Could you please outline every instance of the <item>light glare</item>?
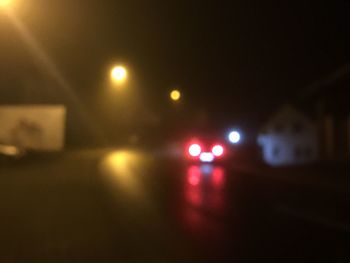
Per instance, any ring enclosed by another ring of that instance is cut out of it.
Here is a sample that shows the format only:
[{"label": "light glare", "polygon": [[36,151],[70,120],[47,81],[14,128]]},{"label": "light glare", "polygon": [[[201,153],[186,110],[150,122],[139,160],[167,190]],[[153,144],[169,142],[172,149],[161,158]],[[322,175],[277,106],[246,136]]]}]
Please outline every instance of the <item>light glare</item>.
[{"label": "light glare", "polygon": [[113,68],[111,72],[111,78],[113,81],[114,82],[118,84],[125,82],[127,77],[127,71],[125,67],[121,66],[117,66]]},{"label": "light glare", "polygon": [[0,6],[2,7],[6,7],[10,5],[12,1],[13,0],[0,0]]}]

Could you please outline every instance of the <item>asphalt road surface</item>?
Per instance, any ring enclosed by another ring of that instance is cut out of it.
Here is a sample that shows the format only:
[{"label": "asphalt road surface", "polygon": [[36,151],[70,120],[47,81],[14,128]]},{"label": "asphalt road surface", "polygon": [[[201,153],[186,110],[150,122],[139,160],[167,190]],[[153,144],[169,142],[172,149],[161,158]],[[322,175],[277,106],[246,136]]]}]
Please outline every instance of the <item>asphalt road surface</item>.
[{"label": "asphalt road surface", "polygon": [[256,176],[235,171],[230,164],[217,166],[191,164],[149,153],[132,150],[86,150],[66,153],[58,156],[44,156],[0,163],[0,262],[200,262],[350,262],[350,227],[345,223],[320,214],[314,211],[347,211],[349,206],[333,207],[329,195],[317,189],[301,188]]}]

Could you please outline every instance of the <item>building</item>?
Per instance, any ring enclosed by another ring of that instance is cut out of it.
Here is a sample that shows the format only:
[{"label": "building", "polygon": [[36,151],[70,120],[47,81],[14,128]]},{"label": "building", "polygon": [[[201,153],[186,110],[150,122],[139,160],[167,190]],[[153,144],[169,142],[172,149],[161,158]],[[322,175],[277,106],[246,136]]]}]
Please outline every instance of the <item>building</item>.
[{"label": "building", "polygon": [[315,161],[337,163],[348,163],[350,160],[350,107],[349,103],[350,77],[350,64],[339,68],[332,73],[314,82],[300,92],[295,104],[298,105],[297,110],[291,106],[285,105],[264,125],[258,137],[258,142],[262,148],[263,159],[269,164],[276,166],[281,165],[290,165],[308,163]]},{"label": "building", "polygon": [[258,137],[258,142],[262,149],[263,158],[266,163],[273,166],[294,165],[309,163],[316,161],[318,156],[318,145],[317,132],[314,123],[305,115],[289,105],[284,105],[281,109],[277,111],[263,127]]},{"label": "building", "polygon": [[349,103],[350,77],[350,64],[338,69],[331,74],[313,83],[300,94],[302,104],[315,116],[317,126],[319,142],[320,158],[321,161],[332,162],[348,162],[350,159],[350,107]]},{"label": "building", "polygon": [[[66,112],[65,117],[65,144],[70,147],[87,146],[101,144],[98,135],[95,123],[90,120],[91,116],[90,111],[88,112],[86,107],[82,107],[82,104],[76,95],[73,88],[60,86],[55,80],[34,69],[28,69],[28,72],[22,72],[19,77],[17,71],[13,70],[5,70],[0,73],[0,108],[9,106],[24,107],[30,105],[34,105],[40,107],[60,105],[65,107]],[[1,122],[0,135],[4,132],[5,126]]]}]

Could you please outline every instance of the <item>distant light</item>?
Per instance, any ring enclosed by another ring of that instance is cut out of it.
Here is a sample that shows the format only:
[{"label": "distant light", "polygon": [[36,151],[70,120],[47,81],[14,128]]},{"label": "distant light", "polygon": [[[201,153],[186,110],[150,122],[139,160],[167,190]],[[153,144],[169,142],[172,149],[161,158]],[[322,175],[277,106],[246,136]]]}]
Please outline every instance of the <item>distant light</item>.
[{"label": "distant light", "polygon": [[206,162],[208,163],[213,162],[215,157],[214,156],[212,153],[208,152],[204,152],[200,154],[200,159],[202,162]]},{"label": "distant light", "polygon": [[201,152],[201,148],[200,145],[196,144],[192,144],[189,148],[188,150],[189,154],[193,157],[195,157],[199,156]]},{"label": "distant light", "polygon": [[181,98],[181,92],[178,90],[173,90],[172,92],[171,90],[170,97],[173,101],[179,101]]},{"label": "distant light", "polygon": [[10,5],[12,1],[13,0],[0,0],[0,6],[2,7],[6,7]]},{"label": "distant light", "polygon": [[224,151],[224,150],[223,146],[219,145],[215,145],[212,149],[212,153],[216,156],[218,157],[223,155]]},{"label": "distant light", "polygon": [[239,132],[237,131],[232,131],[231,133],[230,131],[228,138],[231,143],[236,144],[240,142],[241,138],[241,136]]},{"label": "distant light", "polygon": [[111,78],[113,82],[117,84],[121,84],[125,82],[127,78],[128,73],[127,72],[126,68],[122,66],[115,66],[111,71]]}]

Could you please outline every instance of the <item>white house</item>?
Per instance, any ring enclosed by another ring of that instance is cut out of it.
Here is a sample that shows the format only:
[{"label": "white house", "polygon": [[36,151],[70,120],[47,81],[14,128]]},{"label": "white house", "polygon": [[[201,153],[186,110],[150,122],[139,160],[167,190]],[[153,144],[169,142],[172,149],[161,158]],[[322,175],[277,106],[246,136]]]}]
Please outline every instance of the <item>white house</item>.
[{"label": "white house", "polygon": [[262,148],[263,158],[266,163],[273,166],[294,165],[309,163],[317,160],[318,154],[318,142],[316,129],[312,121],[308,119],[305,115],[289,105],[285,105],[264,125],[258,137],[258,143]]}]

